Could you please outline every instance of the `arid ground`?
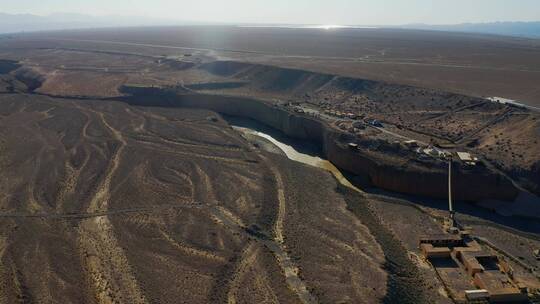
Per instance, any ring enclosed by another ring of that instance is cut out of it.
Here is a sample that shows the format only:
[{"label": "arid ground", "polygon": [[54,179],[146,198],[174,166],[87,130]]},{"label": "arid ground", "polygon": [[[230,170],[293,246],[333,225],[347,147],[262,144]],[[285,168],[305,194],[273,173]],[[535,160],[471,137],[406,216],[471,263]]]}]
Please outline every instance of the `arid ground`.
[{"label": "arid ground", "polygon": [[[184,28],[139,28],[0,35],[0,199],[0,303],[453,303],[448,288],[426,261],[419,257],[418,237],[424,233],[441,233],[446,201],[365,187],[357,191],[345,186],[328,171],[289,160],[276,146],[256,136],[248,137],[233,129],[220,111],[203,106],[186,108],[176,99],[183,94],[229,98],[251,98],[288,115],[325,123],[334,132],[370,145],[366,152],[391,167],[447,174],[435,160],[417,160],[402,144],[410,140],[474,154],[486,165],[477,176],[493,177],[514,192],[536,198],[540,190],[540,114],[533,109],[489,101],[481,97],[497,96],[514,99],[530,106],[540,106],[540,45],[539,41],[492,36],[374,29],[331,31],[320,30],[190,27]],[[536,206],[509,218],[470,203],[456,202],[458,217],[480,237],[488,238],[501,252],[520,260],[512,266],[533,286],[537,286],[536,270],[540,265],[533,252],[540,247],[540,209]],[[284,124],[283,128],[310,135],[309,127]],[[497,197],[497,191],[486,186],[470,190]],[[524,209],[521,203],[504,202],[506,209]],[[385,128],[368,125],[373,120],[381,122]]]},{"label": "arid ground", "polygon": [[[304,69],[319,72],[349,76],[438,89],[475,96],[498,96],[516,100],[540,107],[540,91],[537,85],[540,81],[540,44],[537,40],[490,35],[450,33],[408,30],[378,29],[353,29],[335,30],[219,27],[139,28],[107,30],[92,30],[23,35],[21,38],[31,45],[43,47],[114,50],[124,52],[175,56],[183,52],[206,52],[224,59],[230,59]],[[22,46],[18,41],[13,47]]]},{"label": "arid ground", "polygon": [[[354,301],[368,303],[385,297],[387,289],[387,273],[382,267],[384,259],[380,246],[364,223],[346,209],[346,203],[330,174],[293,163],[282,156],[254,151],[241,137],[213,113],[199,110],[169,110],[131,107],[118,102],[82,101],[13,94],[1,95],[2,156],[1,247],[0,299],[4,303],[24,302],[103,303],[178,303],[239,302],[297,303],[302,295],[287,278],[300,276],[309,288],[306,293],[315,295],[322,302]],[[287,273],[292,269],[300,270],[299,275]],[[280,253],[285,243],[288,253]],[[301,190],[306,187],[313,189],[307,193]]]}]

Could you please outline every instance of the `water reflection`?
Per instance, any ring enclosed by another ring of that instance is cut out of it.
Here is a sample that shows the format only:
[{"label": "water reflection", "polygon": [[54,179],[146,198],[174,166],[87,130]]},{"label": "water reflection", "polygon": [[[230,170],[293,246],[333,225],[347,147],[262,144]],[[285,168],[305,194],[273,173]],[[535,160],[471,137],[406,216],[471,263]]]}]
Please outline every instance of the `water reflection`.
[{"label": "water reflection", "polygon": [[326,170],[333,174],[336,179],[343,185],[352,189],[363,192],[356,187],[344,176],[342,172],[329,161],[323,158],[321,150],[315,145],[308,141],[300,140],[292,140],[281,132],[266,126],[253,120],[245,118],[226,116],[225,119],[238,131],[244,134],[256,135],[269,141],[283,151],[289,159]]}]

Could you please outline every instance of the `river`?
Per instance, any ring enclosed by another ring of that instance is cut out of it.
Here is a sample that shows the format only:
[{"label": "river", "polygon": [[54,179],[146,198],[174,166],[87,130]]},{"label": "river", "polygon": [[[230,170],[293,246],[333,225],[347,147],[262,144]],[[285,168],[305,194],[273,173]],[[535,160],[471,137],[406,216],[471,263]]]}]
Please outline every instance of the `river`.
[{"label": "river", "polygon": [[265,139],[269,141],[281,150],[289,159],[329,171],[342,185],[360,192],[364,192],[355,186],[344,176],[342,172],[329,161],[321,157],[321,151],[314,145],[307,141],[295,140],[294,143],[288,138],[279,132],[253,120],[249,119],[234,117],[226,117],[227,120],[235,130],[245,135],[254,135]]}]

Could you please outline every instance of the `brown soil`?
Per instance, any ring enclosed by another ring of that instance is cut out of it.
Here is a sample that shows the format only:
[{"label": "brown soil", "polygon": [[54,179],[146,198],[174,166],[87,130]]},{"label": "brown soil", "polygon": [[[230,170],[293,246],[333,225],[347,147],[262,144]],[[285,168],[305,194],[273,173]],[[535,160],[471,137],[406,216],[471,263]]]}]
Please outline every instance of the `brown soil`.
[{"label": "brown soil", "polygon": [[[0,200],[0,262],[0,302],[39,301],[75,303],[179,303],[231,302],[236,303],[299,303],[300,299],[286,278],[281,260],[267,246],[267,236],[282,241],[289,252],[309,293],[322,302],[345,301],[370,304],[385,295],[385,273],[380,267],[384,261],[376,241],[362,223],[347,211],[342,196],[334,191],[335,181],[325,172],[296,165],[283,157],[269,155],[262,157],[220,119],[210,120],[218,114],[200,110],[145,108],[132,107],[119,102],[79,101],[18,94],[2,94],[0,98],[0,144],[4,177],[0,184],[3,194]],[[297,192],[297,175],[317,192]],[[324,243],[326,253],[312,254]],[[330,208],[338,208],[339,212],[325,213]]]},{"label": "brown soil", "polygon": [[[381,162],[410,168],[427,167],[394,143],[410,138],[471,152],[489,164],[489,171],[508,175],[521,186],[539,193],[540,114],[523,108],[489,102],[476,96],[505,96],[538,106],[540,74],[540,46],[536,41],[491,36],[388,30],[368,30],[327,32],[277,29],[209,28],[201,27],[106,30],[29,34],[0,41],[0,166],[3,176],[0,186],[0,303],[62,302],[67,303],[331,303],[418,302],[445,303],[449,301],[434,272],[418,257],[417,234],[440,231],[440,223],[416,204],[398,205],[379,197],[362,195],[342,189],[330,174],[289,161],[284,156],[260,151],[270,145],[267,141],[253,147],[213,111],[177,108],[177,99],[160,96],[164,87],[175,93],[208,94],[255,98],[304,120],[321,121],[345,135],[337,144],[343,146],[352,138],[382,147],[365,149]],[[539,244],[517,232],[485,224],[474,227],[479,235],[490,238],[499,246],[533,265],[532,251]],[[143,103],[169,107],[140,107],[120,102],[126,84],[148,90]],[[313,140],[320,127],[290,124],[290,132]],[[386,132],[370,127],[355,130],[355,122],[382,120]],[[335,111],[358,116],[353,120],[324,113]],[[428,172],[444,172],[434,165]],[[209,34],[228,39],[207,39]]]},{"label": "brown soil", "polygon": [[221,58],[227,58],[258,63],[267,63],[283,67],[292,67],[326,73],[371,79],[438,89],[478,96],[499,96],[519,100],[534,105],[540,105],[540,92],[537,88],[540,78],[540,45],[537,40],[489,35],[389,29],[353,29],[335,30],[221,27],[200,27],[137,28],[106,30],[69,31],[43,34],[26,34],[16,38],[3,40],[4,45],[18,47],[23,46],[65,48],[111,52],[121,52],[133,54],[182,56],[187,53],[192,54],[217,55]]}]

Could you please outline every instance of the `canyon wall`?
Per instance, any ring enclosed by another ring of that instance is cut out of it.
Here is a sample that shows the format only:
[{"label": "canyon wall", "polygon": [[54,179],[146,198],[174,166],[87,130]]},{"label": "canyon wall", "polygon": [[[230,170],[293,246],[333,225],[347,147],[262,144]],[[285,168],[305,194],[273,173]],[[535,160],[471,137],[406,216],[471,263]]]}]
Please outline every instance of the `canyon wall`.
[{"label": "canyon wall", "polygon": [[[326,157],[337,167],[353,173],[367,175],[373,185],[383,189],[401,193],[418,195],[433,198],[444,199],[448,198],[448,163],[442,162],[437,165],[420,168],[416,165],[410,166],[406,164],[400,165],[394,165],[377,159],[362,151],[354,151],[348,148],[346,144],[339,140],[340,134],[332,132],[326,136]],[[516,198],[518,191],[506,177],[491,171],[482,166],[470,167],[464,167],[458,162],[453,161],[452,177],[453,197],[458,200],[471,201],[479,201],[485,199],[494,199],[511,201]]]},{"label": "canyon wall", "polygon": [[[443,163],[423,169],[418,166],[396,165],[380,160],[361,150],[350,150],[343,139],[345,134],[330,127],[320,120],[304,115],[291,112],[282,107],[254,99],[241,97],[195,94],[177,94],[173,92],[162,91],[158,94],[156,89],[130,88],[123,91],[136,95],[125,100],[132,104],[150,106],[166,106],[203,108],[227,115],[249,118],[281,131],[289,137],[311,141],[320,145],[326,158],[341,170],[368,177],[373,185],[383,189],[406,194],[410,194],[440,199],[444,199],[448,197],[447,182],[447,166]],[[477,201],[485,199],[514,200],[518,193],[514,185],[505,177],[480,166],[473,168],[462,168],[459,163],[455,163],[453,173],[453,194],[456,199],[468,201]]]}]

